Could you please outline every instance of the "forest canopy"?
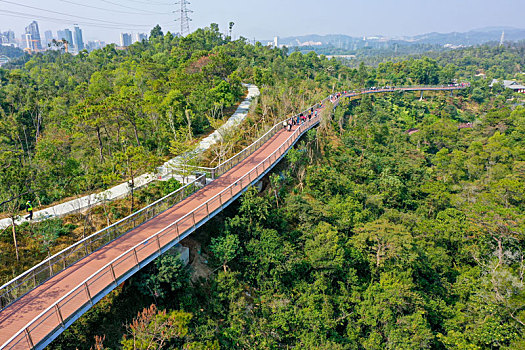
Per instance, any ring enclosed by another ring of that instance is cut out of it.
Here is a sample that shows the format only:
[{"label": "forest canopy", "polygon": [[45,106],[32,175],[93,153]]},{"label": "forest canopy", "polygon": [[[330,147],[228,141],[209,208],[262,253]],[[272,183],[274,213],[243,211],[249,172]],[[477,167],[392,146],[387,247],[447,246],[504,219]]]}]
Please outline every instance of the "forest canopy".
[{"label": "forest canopy", "polygon": [[[325,114],[322,125],[308,132],[264,181],[260,192],[253,188],[191,237],[193,261],[200,261],[204,273],[195,277],[194,265],[185,268],[174,253],[164,254],[104,299],[53,342],[52,348],[139,348],[155,343],[158,348],[210,349],[283,348],[330,349],[515,349],[524,347],[525,307],[524,266],[525,200],[525,110],[522,96],[497,86],[489,88],[489,78],[502,79],[517,75],[523,66],[522,46],[467,48],[428,57],[410,57],[369,66],[363,62],[353,68],[313,52],[305,54],[224,37],[215,23],[182,38],[155,28],[149,41],[139,42],[122,51],[113,46],[74,56],[54,51],[15,61],[0,73],[0,202],[11,203],[0,210],[6,215],[15,215],[28,198],[46,204],[128,180],[130,171],[121,165],[130,159],[148,159],[147,168],[175,155],[174,142],[190,142],[211,130],[246,94],[242,83],[255,83],[262,91],[244,124],[235,132],[229,154],[248,144],[260,131],[335,92],[375,86],[444,85],[471,79],[471,87],[459,92],[393,93],[342,100],[336,109]],[[21,243],[20,263],[14,259],[14,248],[4,249],[0,261],[14,271],[4,271],[3,279],[55,248],[56,236],[69,236],[71,228],[58,221],[47,221],[41,232],[52,233],[53,239],[41,239],[47,250],[36,254],[34,226],[17,227]],[[142,198],[159,196],[179,186],[172,183],[143,191]],[[11,236],[1,233],[3,247],[12,247]],[[472,77],[483,71],[487,79]]]}]

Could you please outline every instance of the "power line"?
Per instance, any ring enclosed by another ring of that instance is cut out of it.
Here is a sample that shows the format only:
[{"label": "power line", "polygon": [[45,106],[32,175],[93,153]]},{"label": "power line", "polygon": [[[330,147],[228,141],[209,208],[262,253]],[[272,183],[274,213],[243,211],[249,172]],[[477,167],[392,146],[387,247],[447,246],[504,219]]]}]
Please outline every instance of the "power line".
[{"label": "power line", "polygon": [[150,5],[167,6],[171,6],[174,4],[172,3],[164,3],[152,2],[148,2],[133,0],[127,0],[127,1],[136,3]]},{"label": "power line", "polygon": [[7,16],[12,17],[43,20],[56,23],[67,24],[75,24],[82,25],[88,27],[93,27],[109,29],[134,30],[142,30],[146,27],[153,27],[154,24],[149,25],[131,26],[122,26],[103,24],[95,23],[66,19],[47,16],[41,15],[36,15],[6,10],[0,10],[0,16]]},{"label": "power line", "polygon": [[16,3],[11,1],[5,0],[0,0],[0,2],[8,3],[11,4],[28,8],[51,13],[56,14],[68,16],[96,22],[107,23],[113,25],[133,26],[150,26],[148,25],[141,25],[124,23],[114,22],[96,19],[81,16],[71,15],[66,13],[50,10],[40,8],[27,5],[19,4]]},{"label": "power line", "polygon": [[96,9],[104,11],[110,11],[116,13],[128,14],[141,15],[168,15],[170,14],[154,13],[135,12],[131,12],[123,11],[109,9],[95,6],[87,5],[71,1],[65,0],[59,0],[59,1],[79,6]]},{"label": "power line", "polygon": [[106,3],[117,6],[122,7],[127,9],[131,9],[137,11],[143,11],[154,14],[165,14],[163,13],[158,12],[143,10],[132,7],[127,6],[119,4],[119,3],[112,2],[107,0],[99,0],[101,1],[105,3]]}]

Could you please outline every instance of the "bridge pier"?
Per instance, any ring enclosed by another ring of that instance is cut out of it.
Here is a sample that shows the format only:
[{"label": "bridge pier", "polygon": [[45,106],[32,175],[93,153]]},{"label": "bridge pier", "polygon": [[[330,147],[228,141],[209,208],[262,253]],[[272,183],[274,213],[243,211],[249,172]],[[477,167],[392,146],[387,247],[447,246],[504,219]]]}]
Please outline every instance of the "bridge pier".
[{"label": "bridge pier", "polygon": [[189,248],[184,246],[180,244],[177,244],[172,250],[178,254],[181,261],[183,262],[184,266],[188,265],[190,257]]},{"label": "bridge pier", "polygon": [[420,95],[420,101],[422,101],[423,100],[424,92],[425,91],[421,90]]}]

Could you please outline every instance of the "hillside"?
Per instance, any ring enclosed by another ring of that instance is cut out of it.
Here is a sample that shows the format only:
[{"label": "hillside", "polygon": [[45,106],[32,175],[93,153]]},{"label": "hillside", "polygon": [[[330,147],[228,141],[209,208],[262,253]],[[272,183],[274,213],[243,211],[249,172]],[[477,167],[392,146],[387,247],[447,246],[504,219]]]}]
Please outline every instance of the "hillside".
[{"label": "hillside", "polygon": [[[79,336],[88,343],[97,335],[107,335],[103,343],[113,348],[144,336],[141,330],[158,311],[146,308],[153,303],[166,312],[183,332],[167,341],[169,346],[193,349],[293,348],[322,349],[455,349],[463,346],[482,349],[515,349],[523,346],[524,290],[522,285],[525,177],[522,133],[525,122],[525,109],[484,89],[481,97],[468,90],[453,97],[440,93],[428,93],[422,101],[419,94],[398,94],[366,97],[342,104],[318,129],[311,131],[264,182],[262,193],[253,190],[183,243],[193,248],[190,269],[184,269],[166,256],[110,296],[105,304],[92,310],[53,344],[60,349],[74,343]],[[377,69],[361,67],[353,77],[354,81],[373,79],[377,82],[400,70],[394,65]],[[426,67],[426,75],[418,76],[407,61],[403,78],[433,81],[446,73],[440,66]],[[288,57],[289,63],[305,57],[295,53]],[[122,327],[124,318],[130,324],[135,317],[135,326]],[[103,333],[97,320],[105,320]],[[457,66],[459,75],[466,68]]]},{"label": "hillside", "polygon": [[[492,41],[499,42],[503,31],[505,40],[511,42],[515,42],[525,40],[525,29],[514,28],[510,27],[487,27],[464,32],[439,33],[435,32],[409,36],[394,37],[390,36],[379,35],[375,33],[361,37],[356,37],[340,34],[318,35],[314,34],[279,38],[279,44],[290,47],[301,46],[317,46],[321,47],[330,46],[336,48],[343,48],[352,50],[365,47],[382,47],[396,45],[411,45],[422,44],[443,46],[447,44],[467,46],[471,46],[483,44]],[[273,40],[261,40],[261,42],[271,41]],[[309,43],[314,45],[305,45]]]},{"label": "hillside", "polygon": [[[466,48],[419,57],[405,57],[369,65],[362,61],[354,68],[311,52],[304,54],[222,37],[214,24],[182,38],[153,29],[151,39],[121,51],[109,46],[86,55],[50,54],[32,56],[19,68],[0,69],[0,199],[3,215],[13,217],[22,212],[25,200],[48,203],[127,180],[190,147],[194,137],[220,125],[225,111],[242,96],[241,81],[260,86],[261,96],[239,128],[197,160],[200,165],[213,166],[246,147],[272,125],[337,91],[389,85],[447,85],[456,80],[472,82],[468,89],[455,92],[388,93],[341,100],[336,109],[325,108],[319,128],[310,130],[277,166],[262,180],[260,192],[256,186],[181,243],[190,248],[190,263],[186,268],[174,251],[162,255],[97,303],[49,346],[54,349],[494,349],[517,349],[525,347],[525,257],[525,95],[488,86],[489,78],[517,77],[523,65],[523,45]],[[180,187],[178,182],[157,182],[127,198],[74,217],[21,225],[0,233],[0,278],[7,280],[69,244]],[[476,76],[482,70],[487,79]]]}]

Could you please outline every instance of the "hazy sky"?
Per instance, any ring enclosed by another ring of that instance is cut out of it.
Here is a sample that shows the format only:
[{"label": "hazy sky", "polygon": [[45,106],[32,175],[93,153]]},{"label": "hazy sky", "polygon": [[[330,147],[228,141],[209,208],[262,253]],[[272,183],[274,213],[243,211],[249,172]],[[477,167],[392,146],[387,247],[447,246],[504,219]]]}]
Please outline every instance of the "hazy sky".
[{"label": "hazy sky", "polygon": [[[241,35],[250,39],[270,39],[277,35],[282,37],[309,34],[345,34],[355,36],[385,35],[390,36],[421,34],[434,31],[439,32],[461,31],[490,26],[509,26],[521,28],[525,27],[525,0],[349,0],[331,1],[309,0],[190,0],[189,9],[193,10],[190,30],[217,22],[223,32],[231,20],[235,23],[233,34],[235,38]],[[39,22],[41,34],[50,28],[56,36],[56,29],[71,28],[77,22],[83,30],[85,41],[96,39],[112,42],[118,42],[120,32],[148,32],[158,22],[165,31],[178,32],[179,25],[173,20],[178,16],[173,11],[177,9],[175,0],[0,0],[0,30],[14,29],[18,39],[33,18]],[[38,10],[45,9],[53,12]]]}]

